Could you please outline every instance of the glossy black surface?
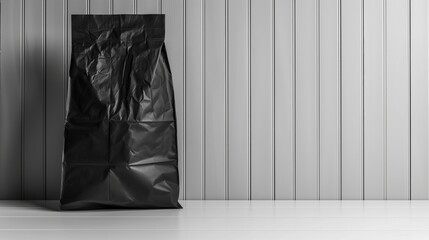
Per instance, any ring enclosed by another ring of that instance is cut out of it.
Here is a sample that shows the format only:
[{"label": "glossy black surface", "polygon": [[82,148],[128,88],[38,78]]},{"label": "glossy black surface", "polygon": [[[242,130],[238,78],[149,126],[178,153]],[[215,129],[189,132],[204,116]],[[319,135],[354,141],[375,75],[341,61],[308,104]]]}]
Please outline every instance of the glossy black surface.
[{"label": "glossy black surface", "polygon": [[63,174],[61,196],[61,209],[86,209],[110,207],[127,208],[181,208],[178,202],[179,188],[177,162],[176,122],[172,78],[164,42],[164,15],[72,15],[72,50],[66,122],[64,135]]}]

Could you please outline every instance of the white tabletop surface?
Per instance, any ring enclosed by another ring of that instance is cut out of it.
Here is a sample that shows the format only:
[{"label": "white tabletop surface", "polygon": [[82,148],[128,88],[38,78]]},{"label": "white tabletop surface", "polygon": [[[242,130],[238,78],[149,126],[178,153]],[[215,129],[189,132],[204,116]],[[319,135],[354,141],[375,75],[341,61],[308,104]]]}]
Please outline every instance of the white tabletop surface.
[{"label": "white tabletop surface", "polygon": [[116,239],[128,240],[145,239],[304,239],[429,239],[429,201],[180,201],[184,209],[166,210],[102,210],[80,211],[58,211],[58,201],[0,201],[0,239]]}]

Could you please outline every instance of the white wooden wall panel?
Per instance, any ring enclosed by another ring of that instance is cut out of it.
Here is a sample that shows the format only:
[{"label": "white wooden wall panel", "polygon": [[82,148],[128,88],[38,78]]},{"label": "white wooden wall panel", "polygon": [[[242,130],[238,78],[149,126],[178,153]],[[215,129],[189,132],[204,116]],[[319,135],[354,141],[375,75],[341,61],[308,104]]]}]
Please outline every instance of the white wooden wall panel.
[{"label": "white wooden wall panel", "polygon": [[319,199],[319,96],[319,31],[319,1],[313,0],[305,0],[301,1],[296,1],[296,199]]},{"label": "white wooden wall panel", "polygon": [[320,1],[320,184],[320,199],[341,199],[341,116],[341,107],[340,103],[341,93],[340,52],[340,0],[327,0],[325,1]]},{"label": "white wooden wall panel", "polygon": [[25,96],[24,101],[24,129],[23,141],[24,151],[23,162],[24,166],[23,170],[24,180],[23,186],[25,199],[37,199],[44,198],[45,194],[45,164],[46,166],[45,143],[45,74],[44,70],[45,64],[44,39],[46,31],[44,24],[45,1],[40,0],[26,2],[24,11],[26,12],[25,23],[26,29],[24,39],[24,50],[25,54],[24,65],[24,92]]},{"label": "white wooden wall panel", "polygon": [[55,199],[59,197],[63,127],[71,42],[71,14],[137,13],[141,14],[166,13],[166,45],[173,77],[177,115],[181,199],[429,199],[428,132],[428,4],[426,0],[166,0],[1,0],[0,149],[0,199]]},{"label": "white wooden wall panel", "polygon": [[364,92],[364,186],[365,192],[364,199],[386,199],[386,169],[387,165],[386,158],[386,86],[386,41],[386,23],[386,0],[364,0]]},{"label": "white wooden wall panel", "polygon": [[225,1],[211,0],[205,0],[205,23],[204,27],[205,51],[205,103],[204,107],[205,111],[206,127],[205,137],[206,151],[205,150],[206,158],[206,186],[205,197],[209,199],[225,199],[226,195],[225,181],[226,163],[226,123],[226,64],[225,60],[226,52],[225,16],[226,12],[226,8]]},{"label": "white wooden wall panel", "polygon": [[410,199],[410,29],[409,0],[389,0],[387,3],[387,53],[387,145],[387,199]]},{"label": "white wooden wall panel", "polygon": [[[121,0],[119,1],[113,1],[113,13],[116,14],[130,14],[134,13],[134,0]],[[70,0],[72,1],[74,0]]]},{"label": "white wooden wall panel", "polygon": [[227,57],[228,101],[228,163],[228,193],[229,199],[250,199],[250,94],[250,46],[249,42],[250,26],[250,4],[248,0],[228,0],[228,53]]},{"label": "white wooden wall panel", "polygon": [[275,199],[295,199],[295,90],[295,57],[295,41],[294,37],[295,21],[294,7],[295,1],[291,0],[275,0],[275,46],[274,44],[275,63],[275,130]]},{"label": "white wooden wall panel", "polygon": [[204,45],[205,41],[203,32],[204,20],[204,1],[196,0],[186,0],[185,4],[186,12],[186,21],[185,32],[186,36],[185,55],[186,67],[185,65],[186,79],[186,133],[186,153],[185,157],[186,165],[186,169],[185,182],[186,186],[185,199],[205,199],[205,146],[205,112],[204,114],[205,98],[204,92],[205,86],[205,66]]},{"label": "white wooden wall panel", "polygon": [[274,162],[273,143],[273,127],[274,121],[273,108],[274,104],[273,99],[273,39],[273,1],[259,0],[251,0],[251,32],[250,36],[251,60],[250,70],[251,74],[251,199],[272,199],[274,195],[273,166]]},{"label": "white wooden wall panel", "polygon": [[[171,7],[171,0],[137,0],[135,3],[137,4],[136,9],[137,13],[142,14],[152,14],[161,13],[161,6],[162,8],[161,2],[165,3],[165,8],[169,8],[170,5]],[[179,13],[182,5],[183,7],[183,2],[179,1],[178,1],[180,5],[181,6],[177,5],[175,10]],[[180,22],[180,19],[176,19],[179,20]]]},{"label": "white wooden wall panel", "polygon": [[46,199],[57,199],[59,195],[61,176],[61,161],[57,160],[62,158],[63,134],[65,110],[64,105],[65,96],[64,92],[65,84],[65,72],[69,69],[65,65],[66,56],[67,52],[65,50],[67,46],[64,40],[64,30],[66,14],[63,13],[64,5],[62,1],[52,0],[46,0],[46,44],[45,48],[46,52],[46,60],[45,64],[46,68],[46,91],[46,142],[45,150],[46,152],[46,187]]},{"label": "white wooden wall panel", "polygon": [[362,0],[343,0],[341,3],[341,61],[342,73],[341,79],[342,85],[342,182],[342,199],[363,199],[363,114],[363,17],[363,4]]},{"label": "white wooden wall panel", "polygon": [[429,3],[425,0],[413,0],[411,3],[411,199],[428,199],[429,195],[428,188],[428,167],[429,169],[428,160],[429,157],[428,152],[428,127],[429,123],[428,114],[428,63],[428,40],[428,20],[429,22],[428,13]]},{"label": "white wooden wall panel", "polygon": [[90,8],[89,13],[92,14],[107,14],[110,12],[109,1],[110,0],[91,0],[90,3]]}]

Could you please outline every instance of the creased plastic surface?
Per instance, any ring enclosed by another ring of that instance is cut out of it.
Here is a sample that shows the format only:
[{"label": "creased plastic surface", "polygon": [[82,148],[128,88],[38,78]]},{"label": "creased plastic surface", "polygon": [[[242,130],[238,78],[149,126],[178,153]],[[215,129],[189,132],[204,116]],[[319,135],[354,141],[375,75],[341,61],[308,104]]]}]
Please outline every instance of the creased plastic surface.
[{"label": "creased plastic surface", "polygon": [[181,208],[178,202],[179,188],[178,181],[176,123],[172,78],[164,42],[164,15],[72,15],[72,50],[67,108],[64,137],[63,168],[63,175],[60,200],[62,209],[123,208]]}]

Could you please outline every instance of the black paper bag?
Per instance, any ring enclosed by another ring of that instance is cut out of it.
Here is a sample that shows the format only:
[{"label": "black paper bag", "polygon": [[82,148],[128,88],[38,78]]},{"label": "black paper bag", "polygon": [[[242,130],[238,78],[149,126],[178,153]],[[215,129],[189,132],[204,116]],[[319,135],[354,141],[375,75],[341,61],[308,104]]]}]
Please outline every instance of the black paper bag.
[{"label": "black paper bag", "polygon": [[65,123],[61,199],[61,209],[124,208],[180,208],[178,201],[179,189],[175,107],[171,74],[164,42],[165,30],[164,15],[72,15],[72,49],[66,119]]}]

